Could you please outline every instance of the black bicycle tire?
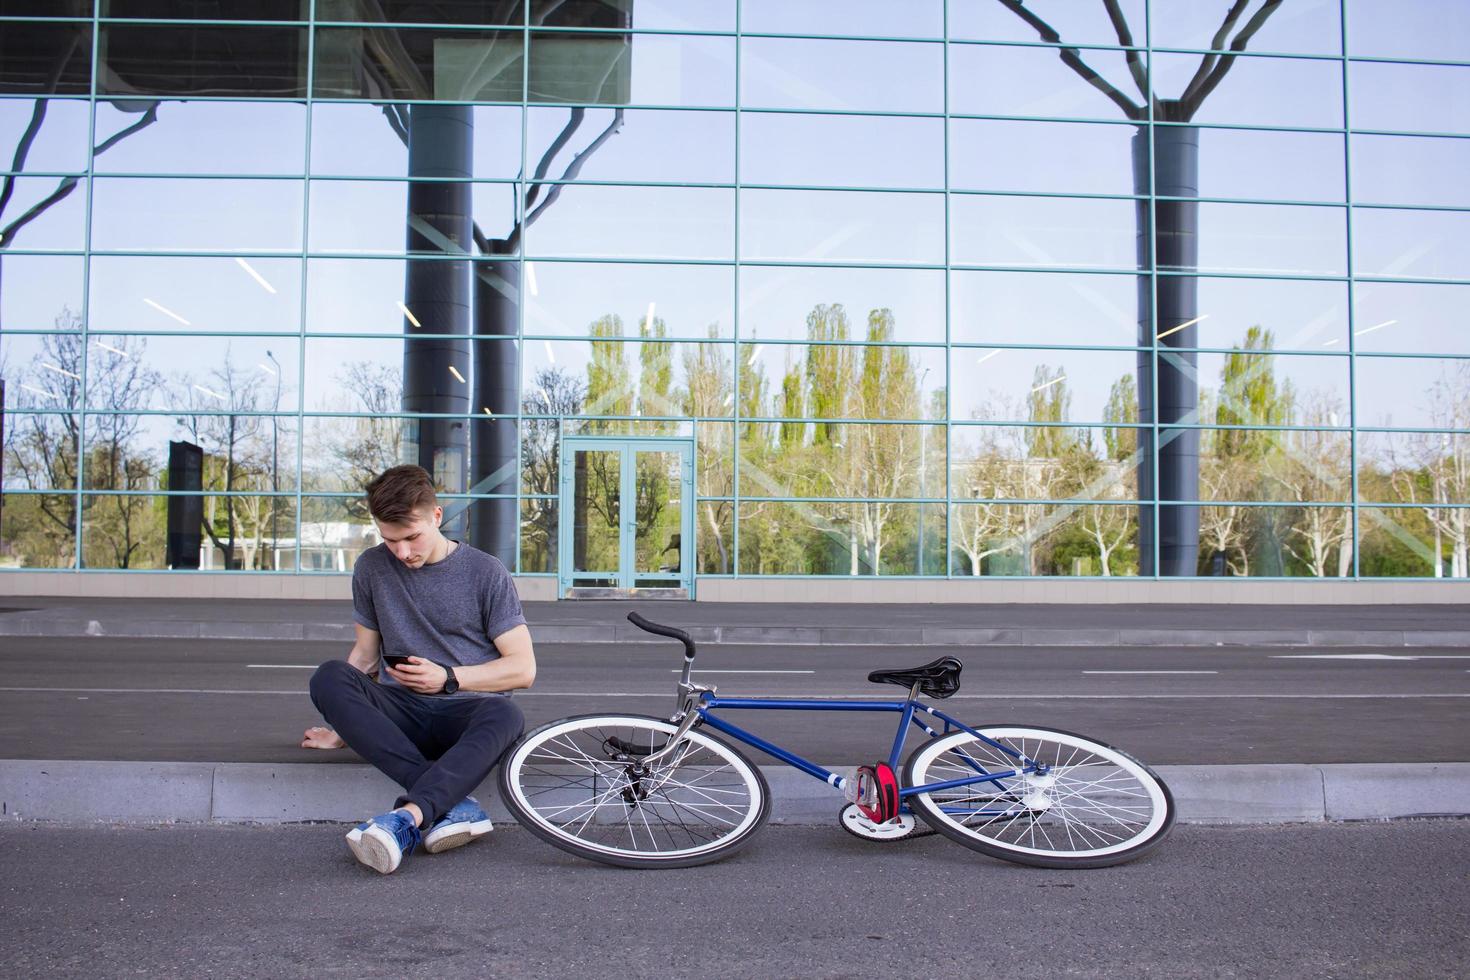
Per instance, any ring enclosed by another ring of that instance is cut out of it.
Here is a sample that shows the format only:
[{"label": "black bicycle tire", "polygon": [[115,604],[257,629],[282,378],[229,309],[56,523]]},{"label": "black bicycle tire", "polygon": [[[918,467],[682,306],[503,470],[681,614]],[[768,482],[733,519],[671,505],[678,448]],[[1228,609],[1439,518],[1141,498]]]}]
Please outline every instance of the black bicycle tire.
[{"label": "black bicycle tire", "polygon": [[[1086,742],[1117,754],[1140,768],[1159,788],[1164,801],[1165,816],[1161,826],[1149,837],[1124,850],[1106,855],[1086,857],[1070,857],[1060,854],[1049,856],[1024,853],[991,843],[975,835],[958,829],[942,817],[926,794],[911,794],[906,800],[916,815],[936,831],[954,841],[981,853],[1012,863],[1055,870],[1104,868],[1137,860],[1157,848],[1170,834],[1177,816],[1177,808],[1168,785],[1155,771],[1132,754],[1087,735],[1047,726],[1012,724],[990,724],[974,728],[981,733],[991,729],[1014,728],[1061,735]],[[918,756],[936,742],[964,732],[953,732],[921,742],[909,755],[904,766],[904,787],[916,786],[913,769]]]},{"label": "black bicycle tire", "polygon": [[745,846],[768,821],[771,807],[771,795],[769,785],[759,767],[735,746],[711,733],[700,731],[700,736],[718,746],[751,770],[760,793],[760,806],[756,817],[749,827],[736,836],[705,853],[677,858],[658,858],[611,854],[579,844],[546,828],[523,808],[511,783],[512,762],[522,746],[547,729],[577,721],[595,719],[624,719],[668,725],[667,719],[630,713],[600,712],[566,717],[545,723],[526,733],[507,751],[499,768],[498,787],[501,799],[518,824],[540,839],[563,851],[585,859],[617,867],[641,869],[661,868],[668,869],[693,867],[724,859]]}]

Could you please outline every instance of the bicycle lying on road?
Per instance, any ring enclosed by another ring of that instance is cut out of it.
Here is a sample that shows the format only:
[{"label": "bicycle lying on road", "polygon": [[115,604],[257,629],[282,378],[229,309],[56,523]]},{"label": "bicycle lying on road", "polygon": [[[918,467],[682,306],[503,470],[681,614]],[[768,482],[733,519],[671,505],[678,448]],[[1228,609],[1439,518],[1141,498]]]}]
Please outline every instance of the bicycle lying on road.
[{"label": "bicycle lying on road", "polygon": [[[554,846],[584,858],[624,867],[687,867],[723,858],[746,844],[770,816],[770,790],[762,773],[737,748],[709,731],[720,732],[825,782],[848,797],[838,819],[845,830],[871,841],[895,841],[921,835],[915,816],[940,834],[992,857],[1044,868],[1098,868],[1135,860],[1161,843],[1175,822],[1174,800],[1161,778],[1123,751],[1074,733],[1034,726],[994,725],[972,727],[917,699],[920,694],[941,700],[957,692],[963,663],[949,656],[918,668],[872,672],[868,680],[908,688],[905,700],[728,698],[690,680],[696,645],[686,632],[629,613],[628,619],[643,630],[682,641],[686,653],[677,689],[680,707],[670,720],[620,713],[582,715],[551,722],[524,735],[507,753],[500,771],[501,797],[523,827]],[[715,715],[718,709],[893,712],[900,716],[889,759],[844,778]],[[899,775],[899,759],[911,724],[930,737],[911,752]]]}]

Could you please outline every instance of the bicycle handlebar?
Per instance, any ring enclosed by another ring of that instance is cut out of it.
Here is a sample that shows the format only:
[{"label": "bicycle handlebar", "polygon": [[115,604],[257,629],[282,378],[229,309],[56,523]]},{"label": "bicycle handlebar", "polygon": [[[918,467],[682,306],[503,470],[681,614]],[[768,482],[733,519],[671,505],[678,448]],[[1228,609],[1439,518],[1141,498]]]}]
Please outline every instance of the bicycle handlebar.
[{"label": "bicycle handlebar", "polygon": [[636,612],[630,612],[627,617],[628,621],[644,631],[676,639],[682,642],[685,648],[685,658],[686,662],[694,660],[695,654],[695,646],[694,642],[687,632],[676,628],[651,622]]}]

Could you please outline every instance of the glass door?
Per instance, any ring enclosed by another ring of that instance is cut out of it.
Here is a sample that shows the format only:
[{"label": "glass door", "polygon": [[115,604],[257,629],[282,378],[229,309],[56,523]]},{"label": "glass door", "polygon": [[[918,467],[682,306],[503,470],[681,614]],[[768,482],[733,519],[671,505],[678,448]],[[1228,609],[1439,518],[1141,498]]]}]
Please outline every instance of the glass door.
[{"label": "glass door", "polygon": [[564,438],[561,456],[561,522],[559,536],[559,596],[632,594],[636,590],[683,590],[687,596],[692,586],[693,453],[691,441],[674,439],[630,439],[586,436]]}]

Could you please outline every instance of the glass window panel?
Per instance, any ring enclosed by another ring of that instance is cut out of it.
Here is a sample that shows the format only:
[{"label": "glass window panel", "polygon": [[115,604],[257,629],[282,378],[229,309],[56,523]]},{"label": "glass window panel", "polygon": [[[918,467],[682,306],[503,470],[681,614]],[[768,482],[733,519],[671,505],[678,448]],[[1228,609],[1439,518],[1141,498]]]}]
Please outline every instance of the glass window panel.
[{"label": "glass window panel", "polygon": [[1470,507],[1391,508],[1387,507],[1359,507],[1360,540],[1359,572],[1362,577],[1382,577],[1463,578],[1470,574],[1470,559],[1464,543],[1470,538]]},{"label": "glass window panel", "polygon": [[[1470,505],[1470,433],[1364,432],[1358,435],[1359,500],[1370,502],[1413,505],[1438,502],[1459,505]],[[1470,411],[1460,424],[1470,423]]]},{"label": "glass window panel", "polygon": [[[560,449],[558,420],[554,418],[524,418],[521,422],[523,436],[520,443],[520,492],[524,495],[531,494],[554,495],[560,493]],[[547,408],[547,402],[532,392],[535,386],[534,381],[523,400],[523,411],[538,411]],[[554,385],[547,395],[554,412],[557,393]]]},{"label": "glass window panel", "polygon": [[[1198,499],[1211,502],[1278,501],[1330,503],[1350,500],[1352,439],[1346,430],[1303,429],[1281,430],[1204,429],[1198,431],[1199,460]],[[1160,440],[1166,442],[1181,435],[1181,430],[1162,430]],[[1346,414],[1333,413],[1344,426],[1347,421]]]},{"label": "glass window panel", "polygon": [[315,41],[316,62],[314,95],[319,98],[409,99],[413,100],[519,102],[522,97],[524,35],[519,31],[387,28],[318,28]]},{"label": "glass window panel", "polygon": [[526,264],[527,304],[525,334],[585,336],[591,324],[614,314],[633,327],[647,320],[651,308],[656,322],[662,322],[669,336],[686,338],[727,337],[733,334],[734,273],[732,267],[637,264],[538,262]]},{"label": "glass window panel", "polygon": [[[184,2],[180,0],[102,0],[98,14],[104,18],[168,19],[183,20],[237,20],[306,21],[310,4],[301,0],[214,0],[210,3]],[[323,14],[331,0],[323,0],[318,9],[318,16],[326,19]]]},{"label": "glass window panel", "polygon": [[1347,0],[1348,51],[1350,55],[1436,60],[1470,60],[1470,8],[1457,0],[1423,0],[1410,4],[1384,4],[1375,0]]},{"label": "glass window panel", "polygon": [[302,235],[302,181],[292,180],[228,180],[189,178],[170,179],[164,178],[95,178],[92,247],[100,250],[157,249],[251,252],[300,251]]},{"label": "glass window panel", "polygon": [[[1129,117],[1116,103],[1062,62],[1055,48],[958,44],[949,46],[949,112],[971,114],[1116,119]],[[1083,62],[1136,105],[1142,102],[1130,74],[1122,51],[1090,50],[1083,53]]]},{"label": "glass window panel", "polygon": [[0,166],[12,169],[24,134],[39,111],[45,118],[33,136],[18,172],[83,172],[87,167],[89,130],[87,102],[77,100],[48,99],[0,99],[0,147],[6,147],[6,156],[0,160]]},{"label": "glass window panel", "polygon": [[[723,345],[662,341],[639,342],[631,340],[613,339],[594,341],[534,341],[526,343],[522,369],[522,383],[527,399],[575,404],[575,413],[586,416],[691,416],[690,387],[692,383],[697,397],[708,385],[732,390],[729,357],[722,357]],[[598,325],[598,330],[621,331],[623,326],[616,316]],[[661,425],[650,423],[646,435],[675,435],[677,431],[660,431]],[[557,381],[555,387],[546,385],[550,377]],[[621,338],[621,332],[611,332],[608,337]],[[588,434],[603,434],[598,428]]]},{"label": "glass window panel", "polygon": [[[1259,24],[1258,29],[1248,39],[1249,49],[1259,51],[1333,55],[1341,51],[1341,21],[1339,0],[1301,0],[1277,5],[1275,10],[1266,10],[1271,4],[1256,0],[1245,6],[1237,20],[1218,41],[1217,34],[1225,23],[1226,6],[1221,4],[1182,4],[1162,2],[1150,4],[1150,28],[1152,45],[1162,47],[1227,50],[1251,23]],[[1265,13],[1263,21],[1254,19]]]},{"label": "glass window panel", "polygon": [[[199,102],[148,103],[156,108],[157,119],[119,140],[96,160],[97,173],[256,174],[302,174],[305,163],[306,105],[286,102],[269,103]],[[137,111],[137,103],[123,103],[125,110],[114,108],[114,103],[97,103],[97,142],[101,144],[112,136],[143,123],[146,117]]]},{"label": "glass window panel", "polygon": [[1113,576],[1138,574],[1138,507],[1122,505],[1039,505],[957,502],[951,506],[951,572],[957,576]]},{"label": "glass window panel", "polygon": [[[419,275],[429,275],[436,269],[450,277],[447,289],[458,289],[463,295],[452,303],[410,298],[407,291],[410,260],[356,259],[311,259],[308,263],[307,329],[308,333],[379,333],[393,335],[418,332],[459,332],[467,328],[442,319],[446,313],[470,306],[474,310],[468,325],[469,332],[497,335],[516,333],[514,300],[516,267],[513,263],[475,263],[469,271],[471,278],[466,278],[463,264],[451,260],[448,265],[434,266],[428,258],[414,263]],[[504,296],[510,303],[487,303],[487,297]],[[470,288],[494,290],[490,293],[467,294]]]},{"label": "glass window panel", "polygon": [[8,565],[20,568],[72,568],[75,564],[76,497],[45,494],[31,495],[12,495],[7,496],[0,518],[0,554]]},{"label": "glass window panel", "polygon": [[1338,577],[1352,574],[1351,511],[1345,507],[1294,507],[1205,505],[1197,508],[1201,532],[1197,574],[1202,577],[1226,576],[1273,577]]},{"label": "glass window panel", "polygon": [[[1343,138],[1338,134],[1300,133],[1206,128],[1199,131],[1199,195],[1203,197],[1253,198],[1286,200],[1345,201]],[[1282,160],[1291,160],[1291,166],[1281,166]]]},{"label": "glass window panel", "polygon": [[[956,39],[1032,42],[1043,40],[1032,25],[1012,11],[997,3],[973,3],[966,0],[950,0],[948,14],[949,36]],[[1077,44],[1119,44],[1119,37],[1103,3],[1077,3],[1072,0],[1029,0],[1025,6],[1057,32],[1062,42]],[[1122,0],[1118,5],[1128,26],[1133,44],[1142,45],[1146,41],[1145,0]]]},{"label": "glass window panel", "polygon": [[[366,483],[383,471],[404,461],[414,432],[412,419],[376,414],[349,417],[309,416],[304,419],[303,438],[304,449],[302,479],[303,489],[310,492],[341,492],[360,493]],[[365,405],[382,405],[385,411],[397,411],[402,408],[399,386],[393,386],[390,399],[384,396],[380,378],[358,371],[356,377],[370,384],[353,408],[361,411]],[[352,364],[343,371],[352,376]],[[361,510],[366,517],[365,504]]]},{"label": "glass window panel", "polygon": [[[6,379],[5,402],[7,409],[32,409],[44,411],[73,410],[80,407],[84,349],[80,332],[62,334],[40,335],[7,334],[0,341],[0,357],[6,364]],[[6,439],[11,435],[7,428]]]},{"label": "glass window panel", "polygon": [[[1349,358],[1340,356],[1282,355],[1236,351],[1229,353],[1161,353],[1161,358],[1187,374],[1191,357],[1198,378],[1199,400],[1198,422],[1227,425],[1344,426],[1348,424]],[[1181,421],[1195,421],[1185,416]]]},{"label": "glass window panel", "polygon": [[557,571],[557,551],[559,542],[558,501],[554,499],[523,499],[520,503],[521,513],[519,574],[534,574],[553,573]]},{"label": "glass window panel", "polygon": [[97,256],[92,259],[89,317],[93,331],[144,331],[155,332],[226,331],[294,333],[300,328],[301,266],[300,259],[137,256]]},{"label": "glass window panel", "polygon": [[[1346,217],[1344,209],[1332,207],[1203,203],[1199,207],[1198,269],[1220,272],[1262,272],[1306,275],[1343,274],[1346,268]],[[1160,268],[1184,268],[1161,264]]]},{"label": "glass window panel", "polygon": [[534,205],[543,209],[530,232],[527,251],[536,255],[576,257],[601,256],[630,258],[703,259],[728,259],[732,257],[734,230],[734,191],[722,189],[647,187],[563,186],[554,203],[550,191]]},{"label": "glass window panel", "polygon": [[[16,403],[34,409],[44,409],[56,403],[25,390],[13,392],[9,390],[19,385],[7,384],[7,420],[4,450],[4,489],[8,491],[23,490],[74,490],[77,478],[76,449],[80,435],[80,415],[37,411],[18,413],[14,411]],[[6,496],[4,511],[7,518],[15,497]]]},{"label": "glass window panel", "polygon": [[[318,21],[409,23],[427,23],[478,25],[488,24],[518,26],[523,22],[524,10],[521,1],[488,3],[483,0],[436,0],[431,5],[418,0],[378,0],[372,3],[364,3],[359,0],[317,0],[315,16]],[[291,0],[277,0],[283,3]]]},{"label": "glass window panel", "polygon": [[62,94],[87,96],[91,88],[92,33],[90,23],[39,23],[9,22],[0,31],[0,92],[28,95]]},{"label": "glass window panel", "polygon": [[[759,343],[741,347],[741,415],[749,417],[835,419],[919,419],[943,416],[944,350],[935,348],[894,346]],[[880,311],[873,311],[866,325],[860,322],[848,325],[845,310],[827,305],[813,311],[812,335],[839,337],[845,327],[858,339],[867,336],[876,339],[888,328]]]},{"label": "glass window panel", "polygon": [[874,192],[755,190],[741,190],[741,258],[797,261],[943,263],[944,196],[937,194],[911,194]]},{"label": "glass window panel", "polygon": [[1393,210],[1356,208],[1353,213],[1355,271],[1359,274],[1454,279],[1465,278],[1470,267],[1470,212]]},{"label": "glass window panel", "polygon": [[599,104],[634,104],[680,106],[725,106],[733,104],[735,72],[734,40],[728,37],[575,33],[532,33],[530,43],[531,59],[528,97],[530,101]]},{"label": "glass window panel", "polygon": [[918,570],[918,531],[922,514],[937,510],[940,516],[922,521],[927,530],[943,526],[942,505],[853,503],[784,503],[768,502],[742,502],[739,506],[740,538],[739,564],[740,574],[841,576],[914,575]]},{"label": "glass window panel", "polygon": [[302,500],[299,553],[301,571],[350,572],[361,552],[377,545],[380,541],[361,494],[343,498],[306,498]]},{"label": "glass window panel", "polygon": [[[734,495],[734,447],[733,440],[736,426],[725,422],[700,422],[695,424],[696,442],[695,492],[700,497],[729,497]],[[756,437],[761,430],[758,424],[741,425],[740,430],[748,438]],[[707,512],[698,515],[701,520],[708,520]]]},{"label": "glass window panel", "polygon": [[808,267],[756,267],[741,269],[741,336],[747,340],[810,340],[819,307],[840,306],[852,324],[848,328],[853,339],[862,339],[866,324],[877,311],[890,311],[893,340],[915,342],[942,342],[945,336],[943,272],[936,270],[862,269]]},{"label": "glass window panel", "polygon": [[942,37],[944,33],[944,0],[915,0],[899,5],[883,0],[743,0],[741,10],[741,28],[743,32],[754,33],[879,36],[894,37]]},{"label": "glass window panel", "polygon": [[[1347,350],[1347,288],[1344,282],[1196,277],[1197,309],[1201,317],[1196,326],[1196,343],[1201,347],[1229,347],[1241,344],[1252,326],[1272,332],[1274,350]],[[1160,333],[1170,330],[1169,324],[1160,324]]]},{"label": "glass window panel", "polygon": [[906,112],[943,112],[943,47],[937,44],[873,41],[747,38],[742,40],[741,101],[744,106],[816,110],[865,110]]},{"label": "glass window panel", "polygon": [[1134,276],[1052,273],[956,271],[951,274],[951,341],[969,343],[1134,345],[1138,337],[1138,280]]},{"label": "glass window panel", "polygon": [[959,425],[952,427],[951,494],[955,499],[1036,499],[1137,500],[1137,462],[1138,430],[1120,427],[1090,427]]},{"label": "glass window panel", "polygon": [[0,16],[11,17],[46,17],[91,18],[93,14],[93,0],[0,0]]},{"label": "glass window panel", "polygon": [[1470,206],[1470,190],[1465,187],[1464,175],[1470,172],[1470,140],[1445,138],[1416,138],[1357,134],[1352,137],[1353,167],[1352,165],[1353,199],[1364,202],[1416,205]]},{"label": "glass window panel", "polygon": [[623,28],[662,30],[688,30],[733,31],[735,26],[735,0],[636,0],[571,0],[532,0],[531,23],[537,26]]},{"label": "glass window panel", "polygon": [[1359,282],[1355,287],[1355,309],[1354,346],[1360,352],[1436,353],[1470,355],[1470,324],[1466,323],[1465,311],[1470,308],[1470,285]]},{"label": "glass window panel", "polygon": [[741,498],[931,498],[944,496],[945,429],[939,425],[776,422],[743,424],[739,454]]},{"label": "glass window panel", "polygon": [[98,48],[98,90],[102,93],[131,96],[145,95],[240,96],[299,98],[306,96],[306,41],[305,28],[103,23]]},{"label": "glass window panel", "polygon": [[1470,67],[1353,62],[1348,65],[1351,119],[1354,129],[1464,133],[1470,133],[1470,75]]},{"label": "glass window panel", "polygon": [[690,423],[666,420],[618,419],[605,419],[601,418],[579,419],[563,418],[563,431],[565,435],[606,435],[690,438],[694,426]]},{"label": "glass window panel", "polygon": [[701,575],[730,575],[734,570],[733,518],[736,506],[733,500],[700,499],[696,504],[696,572]]},{"label": "glass window panel", "polygon": [[1360,354],[1356,359],[1357,424],[1361,426],[1446,428],[1470,430],[1470,360],[1370,356]]},{"label": "glass window panel", "polygon": [[[1195,123],[1317,127],[1339,127],[1343,126],[1341,64],[1337,61],[1237,56],[1219,86],[1205,96],[1191,120]],[[1154,53],[1152,64],[1154,87],[1162,98],[1177,99],[1183,95],[1200,64],[1202,55]],[[1291,99],[1280,98],[1281,92],[1292,92]],[[1354,117],[1354,125],[1362,124]]]},{"label": "glass window panel", "polygon": [[74,178],[36,177],[17,177],[11,185],[12,193],[0,215],[0,247],[8,249],[56,249],[81,250],[85,239],[85,183]]},{"label": "glass window panel", "polygon": [[[169,443],[180,439],[208,447],[213,456],[235,460],[234,488],[258,491],[295,492],[297,483],[297,417],[293,414],[216,416],[179,419],[168,415],[144,415],[108,412],[88,414],[85,423],[85,442],[88,450],[85,489],[131,491],[167,489]],[[213,458],[206,466],[218,466],[218,485],[206,484],[207,488],[223,489],[223,462]]]},{"label": "glass window panel", "polygon": [[[511,184],[453,182],[414,184],[408,182],[325,180],[311,182],[309,247],[312,251],[391,254],[409,251],[408,232],[413,231],[413,250],[431,253],[464,254],[470,243],[440,229],[455,222],[452,212],[444,209],[470,206],[469,217],[482,232],[494,238],[506,238],[515,224],[515,187]],[[445,201],[441,195],[469,190],[470,201]]]},{"label": "glass window panel", "polygon": [[3,259],[3,274],[0,278],[0,327],[7,331],[18,330],[74,330],[80,327],[79,313],[82,309],[83,259],[79,256],[32,256],[21,254],[6,254]]},{"label": "glass window panel", "polygon": [[528,119],[528,163],[533,171],[554,178],[613,181],[734,182],[734,114],[725,112],[548,108],[531,108]]},{"label": "glass window panel", "polygon": [[1137,264],[1136,204],[1131,200],[1107,200],[958,195],[951,198],[951,260],[957,263],[981,265],[1074,267],[1078,266],[1131,268]]},{"label": "glass window panel", "polygon": [[[399,135],[394,125],[411,126],[416,107],[408,105],[387,106],[316,102],[312,109],[311,172],[315,175],[389,177],[410,177],[408,139]],[[467,108],[472,129],[470,152],[472,175],[477,178],[514,179],[521,169],[521,113],[519,107],[477,106]],[[443,117],[447,108],[437,105],[424,107],[423,112]],[[443,176],[438,171],[423,176]],[[449,112],[466,111],[454,106]]]},{"label": "glass window panel", "polygon": [[128,336],[93,334],[88,349],[87,405],[91,410],[150,410],[207,413],[236,413],[238,419],[249,413],[296,411],[299,386],[298,341],[282,337]]},{"label": "glass window panel", "polygon": [[952,418],[991,421],[1052,422],[1121,422],[1109,402],[1117,403],[1113,392],[1137,391],[1136,373],[1137,357],[1133,351],[1099,351],[956,348],[951,353]]},{"label": "glass window panel", "polygon": [[1022,192],[1052,192],[1110,194],[1134,194],[1132,147],[1138,130],[1131,126],[1015,121],[954,119],[950,125],[950,183],[954,188]]},{"label": "glass window panel", "polygon": [[[428,413],[482,416],[486,407],[505,415],[515,407],[486,406],[484,401],[506,393],[483,389],[503,382],[498,369],[505,360],[513,366],[518,359],[515,340],[487,341],[477,345],[464,338],[441,337],[368,339],[310,338],[306,341],[306,409],[313,412],[386,414],[412,411]],[[422,371],[417,392],[405,388],[404,379],[405,365],[411,361]],[[464,420],[442,421],[452,440],[468,442]]]},{"label": "glass window panel", "polygon": [[944,187],[944,131],[942,119],[844,115],[828,115],[748,112],[741,117],[741,181],[747,184],[783,184],[870,187]]},{"label": "glass window panel", "polygon": [[[201,539],[200,568],[204,570],[294,571],[296,566],[296,500],[292,497],[236,495],[203,498],[206,530]],[[168,496],[87,495],[83,501],[82,566],[97,569],[155,570],[168,568]]]}]

